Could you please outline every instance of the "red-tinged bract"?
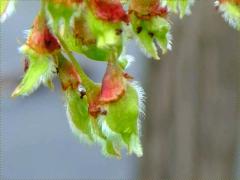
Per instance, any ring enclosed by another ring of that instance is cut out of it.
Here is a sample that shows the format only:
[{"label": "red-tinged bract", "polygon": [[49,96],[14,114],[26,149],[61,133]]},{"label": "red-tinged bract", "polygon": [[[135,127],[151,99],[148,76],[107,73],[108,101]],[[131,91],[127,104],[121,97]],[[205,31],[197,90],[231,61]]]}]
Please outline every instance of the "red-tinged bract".
[{"label": "red-tinged bract", "polygon": [[142,19],[149,19],[154,16],[159,16],[163,17],[167,16],[168,12],[167,8],[165,7],[161,7],[160,4],[159,0],[132,0],[129,8],[129,12],[130,14],[134,12],[136,15],[138,17]]},{"label": "red-tinged bract", "polygon": [[77,89],[81,82],[81,81],[80,77],[75,68],[73,64],[70,62],[66,60],[63,60],[59,62],[59,76],[61,82],[62,88],[63,90],[67,90],[69,88],[73,89]]},{"label": "red-tinged bract", "polygon": [[125,90],[125,84],[126,80],[122,71],[118,66],[118,65],[111,62],[109,62],[106,73],[105,74],[102,82],[102,86],[100,98],[99,98],[101,102],[105,103],[115,101],[117,100],[124,94]]},{"label": "red-tinged bract", "polygon": [[54,3],[58,4],[62,4],[69,7],[70,6],[72,6],[74,4],[80,4],[84,1],[82,0],[49,0],[52,1]]},{"label": "red-tinged bract", "polygon": [[128,23],[129,21],[129,20],[128,16],[119,0],[90,0],[90,6],[96,16],[100,19],[114,23],[123,21],[124,22]]},{"label": "red-tinged bract", "polygon": [[60,49],[60,46],[56,38],[53,36],[48,27],[45,19],[41,16],[37,16],[37,17],[34,22],[32,29],[28,37],[27,41],[27,45],[31,48],[35,50],[37,52],[41,54],[49,53],[53,53],[55,51]]},{"label": "red-tinged bract", "polygon": [[238,5],[240,5],[240,0],[219,0],[220,3],[226,3],[224,2],[234,3]]}]

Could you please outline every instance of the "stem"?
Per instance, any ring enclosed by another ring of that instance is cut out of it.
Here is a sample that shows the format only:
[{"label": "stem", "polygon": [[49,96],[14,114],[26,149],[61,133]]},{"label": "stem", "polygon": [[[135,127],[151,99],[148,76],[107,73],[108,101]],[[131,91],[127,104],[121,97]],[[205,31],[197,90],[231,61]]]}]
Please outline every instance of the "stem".
[{"label": "stem", "polygon": [[56,34],[57,37],[63,48],[68,56],[70,60],[76,68],[76,69],[80,76],[82,81],[82,83],[86,89],[88,91],[95,87],[96,85],[85,73],[84,71],[78,62],[75,58],[72,53],[68,48],[67,46],[62,39],[59,34]]},{"label": "stem", "polygon": [[46,3],[45,0],[41,0],[41,4],[40,13],[41,15],[45,16],[45,7]]},{"label": "stem", "polygon": [[[55,33],[55,35],[58,39],[61,45],[68,56],[71,62],[72,62],[80,76],[82,81],[82,83],[86,89],[88,91],[89,91],[97,85],[86,75],[84,71],[81,67],[77,60],[75,58],[72,53],[68,48],[66,44],[64,42],[61,37],[58,33]],[[45,15],[45,10],[46,0],[41,0],[41,7],[40,12],[44,17]]]}]

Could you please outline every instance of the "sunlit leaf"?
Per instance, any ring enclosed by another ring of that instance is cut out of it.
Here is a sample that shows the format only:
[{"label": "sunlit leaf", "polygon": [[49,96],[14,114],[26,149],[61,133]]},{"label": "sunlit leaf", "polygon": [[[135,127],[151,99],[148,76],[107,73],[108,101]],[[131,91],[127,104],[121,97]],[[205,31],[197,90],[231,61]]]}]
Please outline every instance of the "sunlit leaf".
[{"label": "sunlit leaf", "polygon": [[138,123],[140,112],[139,97],[137,92],[133,86],[129,85],[125,94],[121,99],[108,105],[108,112],[105,121],[110,130],[108,135],[117,140],[114,141],[121,143],[119,139],[120,136],[122,140],[127,147],[130,153],[134,152],[137,156],[141,156],[142,154],[142,150],[139,138],[139,127]]},{"label": "sunlit leaf", "polygon": [[162,53],[166,53],[168,49],[171,49],[171,37],[169,32],[170,30],[170,26],[166,19],[163,18],[158,16],[152,17],[151,19],[147,20],[141,19],[136,16],[133,13],[131,16],[131,22],[133,30],[135,33],[140,43],[143,47],[147,54],[148,55],[149,55],[155,59],[160,59],[157,49],[157,45],[159,45],[162,50]]},{"label": "sunlit leaf", "polygon": [[104,131],[101,123],[102,122],[97,119],[92,119],[92,131],[96,142],[100,144],[102,147],[102,153],[106,156],[114,157],[121,158],[120,147],[116,146],[115,142],[105,135],[103,132]]},{"label": "sunlit leaf", "polygon": [[120,53],[122,49],[122,39],[121,32],[118,33],[118,31],[121,31],[122,25],[121,27],[121,23],[113,23],[107,22],[97,18],[90,10],[87,13],[87,17],[86,19],[88,23],[90,30],[96,38],[97,42],[97,47],[116,51],[115,53]]},{"label": "sunlit leaf", "polygon": [[162,7],[163,6],[167,6],[167,7],[170,12],[173,12],[179,14],[180,18],[181,18],[186,15],[189,15],[191,13],[191,9],[190,11],[192,5],[194,4],[194,0],[161,0]]},{"label": "sunlit leaf", "polygon": [[56,72],[56,68],[53,61],[52,61],[48,55],[41,55],[37,53],[30,48],[26,45],[25,45],[21,47],[21,51],[27,56],[29,62],[29,66],[27,71],[24,75],[23,79],[14,91],[12,95],[13,96],[28,95],[38,88],[41,83],[45,83],[46,84],[54,75],[55,70]]},{"label": "sunlit leaf", "polygon": [[[113,25],[113,29],[111,24],[98,19],[92,14],[85,4],[73,5],[67,7],[62,3],[55,4],[52,2],[48,2],[46,8],[47,6],[47,13],[49,17],[49,23],[52,28],[54,32],[61,35],[63,40],[66,44],[70,50],[84,55],[93,60],[102,61],[107,61],[112,53],[112,51],[110,51],[110,47],[120,39],[116,36],[115,25]],[[117,45],[116,48],[119,54],[121,50],[121,46]]]},{"label": "sunlit leaf", "polygon": [[80,97],[78,90],[74,90],[70,88],[65,92],[67,111],[70,126],[74,134],[81,138],[84,140],[93,141],[93,136],[91,130],[91,122],[90,117],[88,111],[88,105],[86,97]]},{"label": "sunlit leaf", "polygon": [[80,4],[76,3],[73,3],[69,5],[66,5],[67,1],[49,0],[48,0],[46,4],[46,12],[49,18],[49,23],[54,33],[58,33],[59,31],[63,31],[66,29],[73,27],[74,18],[80,14],[81,12],[81,8]]},{"label": "sunlit leaf", "polygon": [[120,149],[119,151],[115,145],[114,147],[112,140],[111,140],[104,135],[102,131],[102,126],[100,122],[97,121],[99,120],[94,118],[89,114],[88,107],[88,103],[87,96],[81,96],[80,92],[78,90],[74,90],[70,88],[65,92],[67,111],[69,122],[72,131],[78,138],[79,136],[80,141],[89,143],[94,142],[98,143],[102,148],[102,151],[104,155],[111,157],[120,157]]}]

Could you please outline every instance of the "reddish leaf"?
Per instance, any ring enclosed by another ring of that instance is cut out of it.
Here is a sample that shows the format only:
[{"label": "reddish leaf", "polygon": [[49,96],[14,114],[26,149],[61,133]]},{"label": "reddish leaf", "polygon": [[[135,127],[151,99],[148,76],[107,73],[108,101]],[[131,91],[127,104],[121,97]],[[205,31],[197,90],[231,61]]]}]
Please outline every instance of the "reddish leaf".
[{"label": "reddish leaf", "polygon": [[122,70],[115,64],[110,62],[108,65],[107,69],[102,82],[102,87],[101,91],[100,98],[99,98],[101,102],[109,102],[118,100],[124,93],[125,91],[125,78],[124,78]]},{"label": "reddish leaf", "polygon": [[46,23],[46,22],[45,18],[41,16],[37,16],[37,17],[34,22],[33,27],[31,31],[27,40],[27,45],[39,53],[51,53],[55,51],[56,50],[60,49],[60,46],[57,40],[51,33]]},{"label": "reddish leaf", "polygon": [[123,8],[122,5],[119,0],[90,0],[90,5],[94,12],[97,17],[103,20],[109,21],[112,22],[118,22],[123,21],[127,23],[129,22],[129,19],[127,14]]}]

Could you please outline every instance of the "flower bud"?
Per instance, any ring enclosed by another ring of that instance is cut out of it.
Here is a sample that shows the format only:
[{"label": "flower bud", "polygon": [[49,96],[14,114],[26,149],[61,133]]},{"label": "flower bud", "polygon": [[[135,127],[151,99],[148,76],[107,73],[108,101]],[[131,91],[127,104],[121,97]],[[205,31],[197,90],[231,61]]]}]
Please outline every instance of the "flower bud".
[{"label": "flower bud", "polygon": [[122,5],[119,0],[90,0],[90,6],[95,15],[99,18],[106,21],[113,22],[113,23],[123,21],[127,23],[129,22],[128,16],[124,9],[123,9]]},{"label": "flower bud", "polygon": [[37,52],[41,54],[45,54],[52,53],[60,49],[60,46],[57,40],[51,33],[47,25],[46,20],[43,16],[39,15],[40,16],[37,16],[33,24],[33,26],[28,37],[27,41],[27,45],[33,49]]},{"label": "flower bud", "polygon": [[46,54],[40,54],[33,49],[31,48],[27,45],[23,45],[20,49],[20,52],[24,54],[26,56],[25,63],[25,68],[24,66],[25,73],[23,79],[14,91],[12,95],[13,96],[28,95],[38,88],[40,85],[42,83],[48,86],[48,85],[52,84],[50,82],[51,80],[54,76],[56,69],[55,63],[54,62],[50,55]]},{"label": "flower bud", "polygon": [[195,0],[161,0],[160,2],[162,7],[167,7],[168,11],[171,12],[178,14],[179,14],[179,15],[181,19],[184,15],[188,15],[192,12],[191,11],[190,9],[193,4]]},{"label": "flower bud", "polygon": [[73,89],[77,89],[81,82],[81,81],[80,77],[73,64],[66,59],[65,58],[63,55],[59,55],[58,57],[59,61],[58,68],[59,78],[61,82],[62,88],[64,91],[68,89],[69,88]]},{"label": "flower bud", "polygon": [[165,18],[157,16],[153,16],[149,19],[143,19],[142,17],[138,17],[138,15],[134,13],[132,13],[130,17],[131,17],[131,22],[132,28],[135,33],[135,34],[141,45],[145,51],[144,52],[151,57],[155,59],[160,59],[158,52],[158,47],[160,47],[162,51],[163,54],[167,52],[167,50],[171,49],[171,44],[170,25],[169,23]]},{"label": "flower bud", "polygon": [[159,1],[160,0],[132,0],[129,9],[130,13],[134,12],[139,18],[145,19],[149,19],[153,16],[159,16],[164,17],[166,16],[168,12],[166,7],[161,7]]},{"label": "flower bud", "polygon": [[116,64],[111,62],[109,62],[103,79],[102,84],[101,92],[99,100],[104,103],[115,101],[119,99],[124,93],[126,88],[126,80],[123,73],[121,68]]}]

